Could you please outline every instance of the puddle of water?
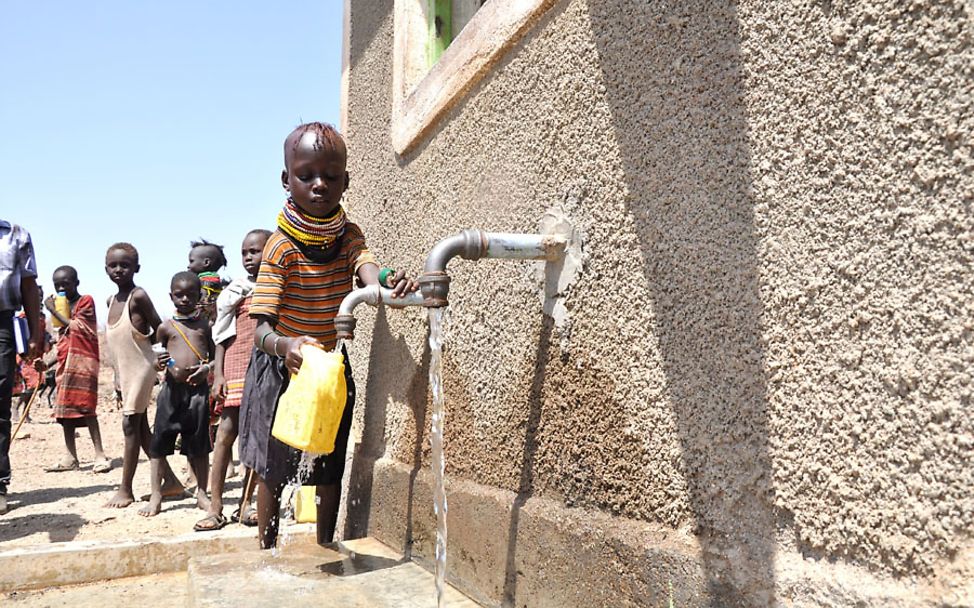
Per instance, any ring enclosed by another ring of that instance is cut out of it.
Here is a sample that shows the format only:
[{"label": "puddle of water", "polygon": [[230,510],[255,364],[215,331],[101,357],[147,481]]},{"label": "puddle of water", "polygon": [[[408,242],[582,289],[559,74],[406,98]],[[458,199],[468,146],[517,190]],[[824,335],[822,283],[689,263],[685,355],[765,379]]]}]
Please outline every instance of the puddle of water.
[{"label": "puddle of water", "polygon": [[448,319],[445,308],[428,308],[430,331],[429,343],[431,350],[429,374],[433,400],[433,407],[431,419],[431,435],[434,510],[437,524],[434,571],[438,607],[442,608],[444,603],[447,537],[447,513],[448,507],[444,484],[445,465],[443,447],[443,433],[445,413],[445,397],[442,381],[442,346],[445,339],[445,326]]}]

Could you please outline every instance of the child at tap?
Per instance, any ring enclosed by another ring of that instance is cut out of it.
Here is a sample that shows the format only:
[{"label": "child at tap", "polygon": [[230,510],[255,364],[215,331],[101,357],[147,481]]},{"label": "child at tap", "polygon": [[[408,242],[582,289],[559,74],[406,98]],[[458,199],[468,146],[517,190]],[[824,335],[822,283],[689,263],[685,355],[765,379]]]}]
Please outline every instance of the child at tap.
[{"label": "child at tap", "polygon": [[[220,419],[214,445],[213,461],[210,473],[210,507],[205,518],[196,523],[194,530],[205,531],[220,529],[228,522],[222,513],[223,505],[222,495],[228,466],[232,457],[232,447],[238,435],[239,412],[247,369],[254,349],[253,336],[257,321],[249,315],[250,306],[264,247],[271,234],[270,230],[256,229],[246,234],[241,247],[242,263],[248,274],[247,278],[233,280],[216,299],[216,318],[213,328],[213,339],[215,344],[213,396],[217,401]],[[241,504],[236,516],[245,525],[255,525],[255,512],[249,509],[249,499],[253,485],[252,473],[247,471]]]},{"label": "child at tap", "polygon": [[60,461],[44,470],[51,472],[73,471],[79,467],[75,438],[75,429],[80,426],[87,426],[95,451],[95,461],[92,471],[98,473],[111,471],[110,462],[104,454],[96,410],[99,364],[99,349],[94,299],[89,295],[82,295],[77,291],[80,283],[75,267],[64,265],[55,270],[52,278],[56,292],[65,293],[70,307],[70,315],[65,319],[57,309],[52,295],[44,301],[49,313],[61,324],[57,344],[56,387],[55,407],[52,416],[61,424],[67,453]]},{"label": "child at tap", "polygon": [[[148,455],[152,435],[148,421],[147,411],[160,366],[158,356],[151,350],[161,320],[147,292],[134,284],[134,276],[140,269],[138,250],[131,243],[119,242],[110,246],[106,252],[105,265],[106,274],[117,287],[117,293],[108,299],[108,314],[106,337],[116,373],[116,379],[122,403],[124,446],[121,485],[105,506],[123,509],[134,502],[133,482],[138,462],[140,448]],[[166,462],[162,464],[162,496],[182,496],[185,490]]]},{"label": "child at tap", "polygon": [[[257,474],[258,528],[260,547],[267,550],[275,545],[279,526],[278,515],[282,490],[287,480],[295,477],[301,454],[271,436],[271,426],[279,399],[292,373],[297,373],[303,360],[300,348],[307,344],[331,350],[336,347],[336,331],[333,321],[343,297],[352,290],[355,278],[368,285],[380,283],[380,272],[397,297],[418,287],[400,271],[389,280],[390,270],[380,269],[367,247],[361,229],[349,221],[340,203],[350,180],[346,171],[346,148],[343,139],[331,125],[314,122],[299,126],[285,139],[282,184],[289,197],[278,217],[278,228],[267,240],[249,312],[258,321],[254,337],[256,347],[247,374],[240,416],[241,462]],[[354,388],[347,353],[345,363],[348,397],[332,454],[316,458],[310,477],[302,483],[316,486],[317,506],[317,541],[324,544],[333,540],[339,504],[346,449],[354,405]]]},{"label": "child at tap", "polygon": [[197,273],[183,270],[172,277],[170,288],[170,296],[176,310],[174,316],[160,325],[157,333],[159,341],[171,358],[167,363],[164,383],[157,397],[157,407],[150,449],[152,490],[148,505],[139,510],[140,515],[150,517],[159,514],[163,497],[161,484],[163,463],[175,450],[176,438],[181,436],[181,452],[189,461],[197,482],[196,498],[198,508],[205,510],[209,509],[209,501],[206,495],[210,446],[209,426],[209,386],[207,381],[214,352],[209,323],[199,308],[201,285]]}]

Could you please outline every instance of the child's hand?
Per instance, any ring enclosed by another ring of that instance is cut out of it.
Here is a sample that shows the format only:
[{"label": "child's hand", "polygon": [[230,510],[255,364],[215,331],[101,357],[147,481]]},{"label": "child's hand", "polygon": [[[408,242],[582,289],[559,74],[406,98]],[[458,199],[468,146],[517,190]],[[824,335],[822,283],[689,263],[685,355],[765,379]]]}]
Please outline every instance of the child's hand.
[{"label": "child's hand", "polygon": [[415,292],[419,286],[418,281],[409,279],[406,275],[405,271],[399,270],[393,277],[390,282],[393,284],[392,291],[392,297],[397,298],[401,297],[405,294],[411,292]]},{"label": "child's hand", "polygon": [[56,309],[53,295],[49,295],[44,301],[44,305],[49,311],[54,312]]},{"label": "child's hand", "polygon": [[226,396],[226,381],[223,374],[215,373],[213,385],[211,389],[211,396],[215,399],[220,402],[224,401]]},{"label": "child's hand", "polygon": [[297,374],[303,362],[303,356],[300,351],[301,346],[308,344],[318,347],[317,341],[310,337],[306,336],[299,336],[288,339],[287,350],[285,357],[285,364],[287,368],[292,374]]},{"label": "child's hand", "polygon": [[194,386],[202,382],[206,381],[210,371],[210,366],[206,363],[201,365],[196,365],[189,367],[186,371],[190,373],[185,382]]},{"label": "child's hand", "polygon": [[157,370],[161,371],[165,369],[171,357],[168,351],[162,351],[157,354],[156,366]]}]

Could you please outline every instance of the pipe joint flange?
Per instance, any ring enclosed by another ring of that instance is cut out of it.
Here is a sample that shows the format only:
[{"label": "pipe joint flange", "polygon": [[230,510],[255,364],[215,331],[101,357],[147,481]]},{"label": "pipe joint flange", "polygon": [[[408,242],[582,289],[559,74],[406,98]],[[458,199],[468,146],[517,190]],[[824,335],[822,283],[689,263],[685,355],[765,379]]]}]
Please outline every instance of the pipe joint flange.
[{"label": "pipe joint flange", "polygon": [[423,306],[430,308],[447,306],[449,289],[450,277],[444,272],[435,271],[425,273],[418,278],[418,282],[420,286],[420,290],[423,296]]},{"label": "pipe joint flange", "polygon": [[346,314],[338,314],[334,319],[334,324],[336,328],[337,338],[341,340],[353,340],[356,323],[356,319],[354,315]]},{"label": "pipe joint flange", "polygon": [[487,253],[489,240],[487,233],[478,229],[466,229],[461,234],[463,241],[463,247],[460,253],[461,258],[474,261],[481,259]]}]

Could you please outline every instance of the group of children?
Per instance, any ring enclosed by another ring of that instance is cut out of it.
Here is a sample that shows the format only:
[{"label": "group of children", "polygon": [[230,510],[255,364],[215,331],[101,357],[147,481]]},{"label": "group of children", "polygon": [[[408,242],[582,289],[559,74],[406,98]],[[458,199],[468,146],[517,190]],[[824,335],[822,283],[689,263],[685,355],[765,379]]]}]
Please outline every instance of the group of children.
[{"label": "group of children", "polygon": [[[207,512],[194,529],[213,530],[226,526],[222,496],[233,444],[240,435],[239,456],[246,471],[245,497],[255,484],[257,510],[249,510],[245,499],[237,513],[242,523],[257,524],[260,546],[269,549],[276,543],[281,495],[286,483],[295,478],[301,454],[270,435],[279,397],[302,364],[301,347],[307,343],[332,351],[338,342],[333,321],[342,300],[353,288],[356,280],[367,285],[383,283],[399,296],[418,287],[402,273],[380,268],[367,247],[361,228],[349,221],[340,203],[349,182],[344,141],[332,126],[317,122],[300,125],[285,139],[282,184],[289,196],[277,216],[277,230],[252,229],[243,239],[240,255],[248,276],[223,286],[217,273],[227,262],[221,247],[207,241],[192,242],[187,270],[173,275],[169,291],[175,313],[163,322],[146,292],[133,281],[140,268],[138,251],[129,243],[115,243],[106,251],[105,270],[119,290],[108,302],[107,338],[121,396],[125,442],[121,484],[107,505],[122,508],[135,502],[133,482],[140,451],[145,451],[151,462],[151,495],[139,513],[147,517],[159,514],[164,497],[184,495],[185,490],[166,460],[177,448],[188,458],[195,481],[197,506]],[[63,325],[58,342],[56,419],[63,424],[68,455],[51,470],[73,469],[79,466],[74,444],[76,426],[87,426],[96,450],[96,467],[107,470],[95,409],[97,397],[98,345],[94,300],[77,292],[80,283],[76,269],[64,265],[53,273],[55,288],[67,296],[72,312],[64,319],[48,297],[47,308]],[[303,484],[316,486],[318,542],[331,542],[335,531],[346,449],[354,407],[354,386],[346,353],[347,402],[332,454],[318,457]],[[147,414],[154,384],[165,370],[151,426]],[[210,433],[212,415],[220,416],[215,437]]]}]

